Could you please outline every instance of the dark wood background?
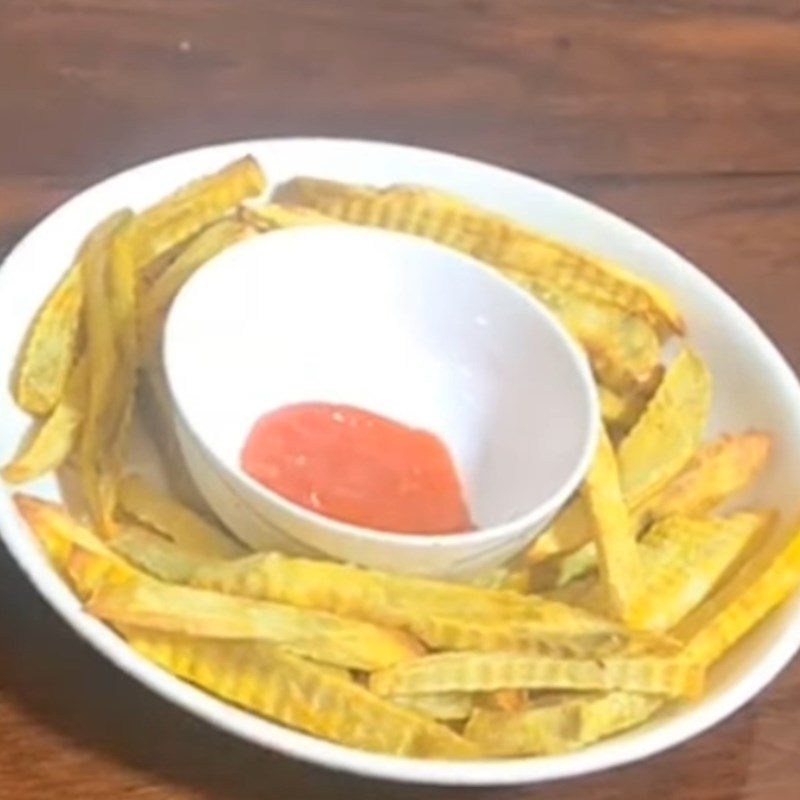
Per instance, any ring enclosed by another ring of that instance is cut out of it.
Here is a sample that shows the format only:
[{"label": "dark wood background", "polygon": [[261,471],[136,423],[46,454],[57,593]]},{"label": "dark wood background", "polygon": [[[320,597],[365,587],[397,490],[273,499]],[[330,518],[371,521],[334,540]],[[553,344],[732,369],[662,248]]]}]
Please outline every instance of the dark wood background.
[{"label": "dark wood background", "polygon": [[[789,0],[0,0],[0,248],[7,249],[36,220],[74,192],[123,167],[179,149],[244,137],[311,134],[375,137],[455,151],[544,177],[625,215],[681,250],[727,288],[757,317],[795,365],[800,367],[800,264],[800,3]],[[302,765],[228,738],[152,696],[90,652],[56,619],[0,549],[0,799],[117,800],[226,800],[448,798],[456,791],[400,787],[357,780]],[[800,793],[800,666],[788,669],[756,702],[711,732],[664,756],[605,775],[535,789],[459,792],[467,796],[589,800],[786,800]]]}]

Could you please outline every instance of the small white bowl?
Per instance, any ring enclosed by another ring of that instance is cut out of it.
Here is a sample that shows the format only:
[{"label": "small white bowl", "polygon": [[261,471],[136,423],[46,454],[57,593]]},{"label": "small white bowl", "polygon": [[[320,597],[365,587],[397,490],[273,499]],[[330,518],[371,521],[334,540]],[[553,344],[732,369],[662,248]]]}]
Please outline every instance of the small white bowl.
[{"label": "small white bowl", "polygon": [[[165,334],[165,362],[182,443],[192,475],[214,510],[238,536],[257,549],[276,548],[413,574],[461,577],[497,566],[518,552],[545,526],[583,478],[596,442],[599,414],[595,388],[585,358],[551,314],[540,303],[472,258],[413,236],[352,226],[321,226],[286,230],[247,240],[216,257],[187,283],[170,311]],[[295,504],[253,480],[240,468],[240,455],[248,434],[261,414],[305,400],[354,405],[440,436],[454,457],[477,531],[444,535],[392,534],[337,521]]]}]

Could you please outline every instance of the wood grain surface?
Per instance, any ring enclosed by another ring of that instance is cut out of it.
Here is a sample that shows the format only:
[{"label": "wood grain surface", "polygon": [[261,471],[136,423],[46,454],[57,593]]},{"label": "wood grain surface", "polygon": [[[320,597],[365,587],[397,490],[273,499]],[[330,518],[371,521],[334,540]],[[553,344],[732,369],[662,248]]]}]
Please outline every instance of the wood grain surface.
[{"label": "wood grain surface", "polygon": [[[796,367],[800,365],[800,4],[791,0],[0,0],[0,249],[7,250],[30,225],[76,191],[123,167],[179,149],[243,137],[318,134],[381,138],[451,150],[547,178],[613,209],[658,235],[690,257],[736,296],[766,328]],[[515,797],[548,800],[788,800],[800,794],[800,665],[791,666],[756,702],[716,729],[663,756],[603,775],[534,789],[459,791],[378,784],[315,769],[241,743],[171,707],[120,674],[67,631],[0,549],[0,799],[281,800],[358,800]]]}]

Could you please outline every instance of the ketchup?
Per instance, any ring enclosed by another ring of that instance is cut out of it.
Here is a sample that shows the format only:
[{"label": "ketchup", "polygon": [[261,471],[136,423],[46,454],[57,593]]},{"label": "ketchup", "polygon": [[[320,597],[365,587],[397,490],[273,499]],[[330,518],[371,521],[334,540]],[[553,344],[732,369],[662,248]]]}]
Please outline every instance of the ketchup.
[{"label": "ketchup", "polygon": [[437,436],[356,407],[315,402],[290,405],[264,415],[258,420],[248,437],[241,456],[242,469],[258,482],[293,502],[334,519],[373,529],[396,533],[440,534],[463,532],[473,528],[456,469],[448,449]]}]

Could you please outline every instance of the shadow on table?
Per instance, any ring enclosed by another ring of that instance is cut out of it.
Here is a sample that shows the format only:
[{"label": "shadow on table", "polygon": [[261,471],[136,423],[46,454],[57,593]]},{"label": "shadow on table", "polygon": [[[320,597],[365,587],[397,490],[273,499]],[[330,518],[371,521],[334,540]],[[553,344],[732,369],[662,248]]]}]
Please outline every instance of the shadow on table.
[{"label": "shadow on table", "polygon": [[0,546],[0,687],[37,719],[79,744],[125,765],[154,774],[173,784],[182,784],[208,799],[241,800],[300,797],[304,800],[435,798],[442,800],[457,796],[523,797],[565,800],[624,800],[650,798],[657,800],[735,800],[746,787],[753,726],[753,712],[743,711],[720,732],[702,737],[678,750],[641,765],[552,787],[498,790],[451,790],[432,787],[414,788],[357,779],[296,762],[231,737],[163,701],[110,665],[70,631],[40,598]]}]

